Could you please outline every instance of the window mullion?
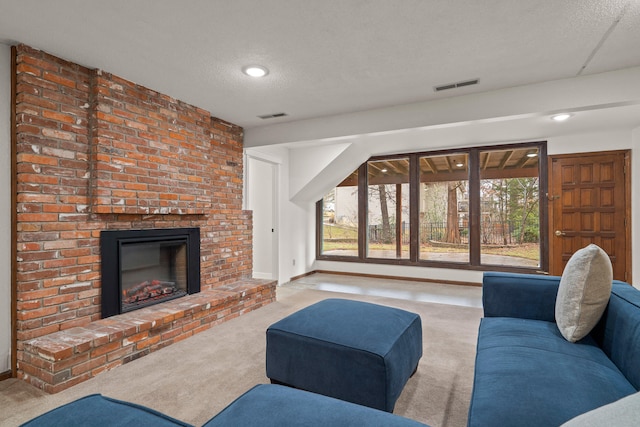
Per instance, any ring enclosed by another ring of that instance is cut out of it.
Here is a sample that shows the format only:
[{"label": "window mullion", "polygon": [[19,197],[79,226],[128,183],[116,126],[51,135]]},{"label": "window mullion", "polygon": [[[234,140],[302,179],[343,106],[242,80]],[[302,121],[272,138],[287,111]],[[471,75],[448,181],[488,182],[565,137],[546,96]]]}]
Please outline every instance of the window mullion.
[{"label": "window mullion", "polygon": [[365,162],[358,168],[358,258],[363,261],[367,255],[367,240],[368,222],[367,218],[368,206],[368,188],[367,163]]},{"label": "window mullion", "polygon": [[410,180],[409,184],[410,198],[409,202],[410,206],[410,260],[416,263],[419,259],[419,212],[420,208],[419,195],[420,178],[419,163],[419,155],[412,155],[410,158]]},{"label": "window mullion", "polygon": [[480,265],[481,253],[481,233],[480,214],[481,216],[480,195],[480,173],[479,150],[473,148],[469,154],[469,252],[469,264],[475,266]]}]

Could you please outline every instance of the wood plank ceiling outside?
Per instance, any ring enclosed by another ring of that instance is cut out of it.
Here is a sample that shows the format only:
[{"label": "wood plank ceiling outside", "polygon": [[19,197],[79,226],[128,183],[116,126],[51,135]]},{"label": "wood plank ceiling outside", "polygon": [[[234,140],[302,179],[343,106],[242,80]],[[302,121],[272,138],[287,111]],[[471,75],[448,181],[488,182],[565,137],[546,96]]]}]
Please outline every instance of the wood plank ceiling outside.
[{"label": "wood plank ceiling outside", "polygon": [[[488,150],[480,153],[481,179],[489,179],[533,177],[538,177],[538,156],[530,157],[529,154],[536,151],[535,148],[527,147],[527,148],[503,150]],[[421,182],[440,182],[464,180],[468,179],[468,153],[453,153],[445,155],[423,156],[419,158],[420,178]],[[409,157],[397,159],[375,160],[367,162],[367,170],[369,185],[409,183]],[[358,186],[358,171],[357,169],[337,186]]]}]

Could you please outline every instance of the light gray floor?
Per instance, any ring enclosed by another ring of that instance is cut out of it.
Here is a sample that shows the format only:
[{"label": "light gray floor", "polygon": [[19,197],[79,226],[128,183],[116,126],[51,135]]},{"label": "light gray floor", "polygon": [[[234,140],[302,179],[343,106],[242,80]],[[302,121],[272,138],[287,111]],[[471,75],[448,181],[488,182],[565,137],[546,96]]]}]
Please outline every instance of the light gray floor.
[{"label": "light gray floor", "polygon": [[373,278],[333,274],[318,273],[281,285],[283,287],[299,289],[310,289],[331,292],[375,296],[422,302],[435,303],[478,308],[482,308],[482,289],[478,286],[467,286],[403,280]]}]

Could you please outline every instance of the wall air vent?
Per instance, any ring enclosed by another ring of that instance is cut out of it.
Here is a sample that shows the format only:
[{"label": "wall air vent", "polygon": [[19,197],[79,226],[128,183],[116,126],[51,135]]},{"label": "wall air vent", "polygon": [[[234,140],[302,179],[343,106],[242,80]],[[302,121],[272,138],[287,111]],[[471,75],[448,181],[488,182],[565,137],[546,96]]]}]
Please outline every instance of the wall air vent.
[{"label": "wall air vent", "polygon": [[276,113],[272,114],[262,115],[257,116],[258,118],[265,119],[269,119],[283,117],[287,116],[287,114],[285,113]]},{"label": "wall air vent", "polygon": [[434,91],[437,92],[445,90],[458,88],[477,84],[479,83],[479,79],[474,79],[470,80],[453,83],[437,86],[434,87]]}]

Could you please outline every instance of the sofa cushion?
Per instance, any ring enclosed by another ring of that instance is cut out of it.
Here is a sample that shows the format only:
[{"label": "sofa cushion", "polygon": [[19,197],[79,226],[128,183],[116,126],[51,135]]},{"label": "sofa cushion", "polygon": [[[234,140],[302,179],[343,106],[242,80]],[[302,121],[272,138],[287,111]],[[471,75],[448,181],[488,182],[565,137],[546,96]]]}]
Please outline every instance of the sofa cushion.
[{"label": "sofa cushion", "polygon": [[22,427],[58,427],[81,426],[104,427],[132,426],[141,427],[165,427],[174,426],[190,427],[191,425],[178,420],[146,407],[139,405],[106,397],[99,394],[92,394],[79,399],[54,409],[23,424]]},{"label": "sofa cushion", "polygon": [[479,332],[473,391],[469,415],[469,427],[478,426],[557,426],[580,414],[612,402],[637,391],[598,346],[591,336],[572,344],[564,339],[554,323],[537,320],[495,317],[482,319]]},{"label": "sofa cushion", "polygon": [[555,322],[555,307],[560,277],[535,274],[527,274],[504,272],[492,272],[483,273],[482,292],[482,302],[485,317],[504,317],[525,318]]},{"label": "sofa cushion", "polygon": [[284,386],[263,384],[256,386],[238,398],[217,415],[207,422],[203,427],[229,426],[258,427],[315,426],[322,427],[326,426],[347,427],[373,426],[388,427],[425,427],[425,425],[415,421],[379,410],[359,405],[329,397]]},{"label": "sofa cushion", "polygon": [[637,427],[640,421],[640,393],[636,393],[608,405],[595,409],[570,420],[560,427],[608,427],[612,426],[619,427]]},{"label": "sofa cushion", "polygon": [[566,265],[559,284],[555,310],[556,322],[561,333],[568,341],[575,342],[583,338],[590,332],[600,319],[605,309],[609,299],[613,277],[611,262],[608,254],[595,244],[591,244],[575,252]]},{"label": "sofa cushion", "polygon": [[614,281],[609,303],[604,315],[592,334],[597,337],[600,345],[604,351],[636,389],[640,390],[640,291],[626,283]]}]

